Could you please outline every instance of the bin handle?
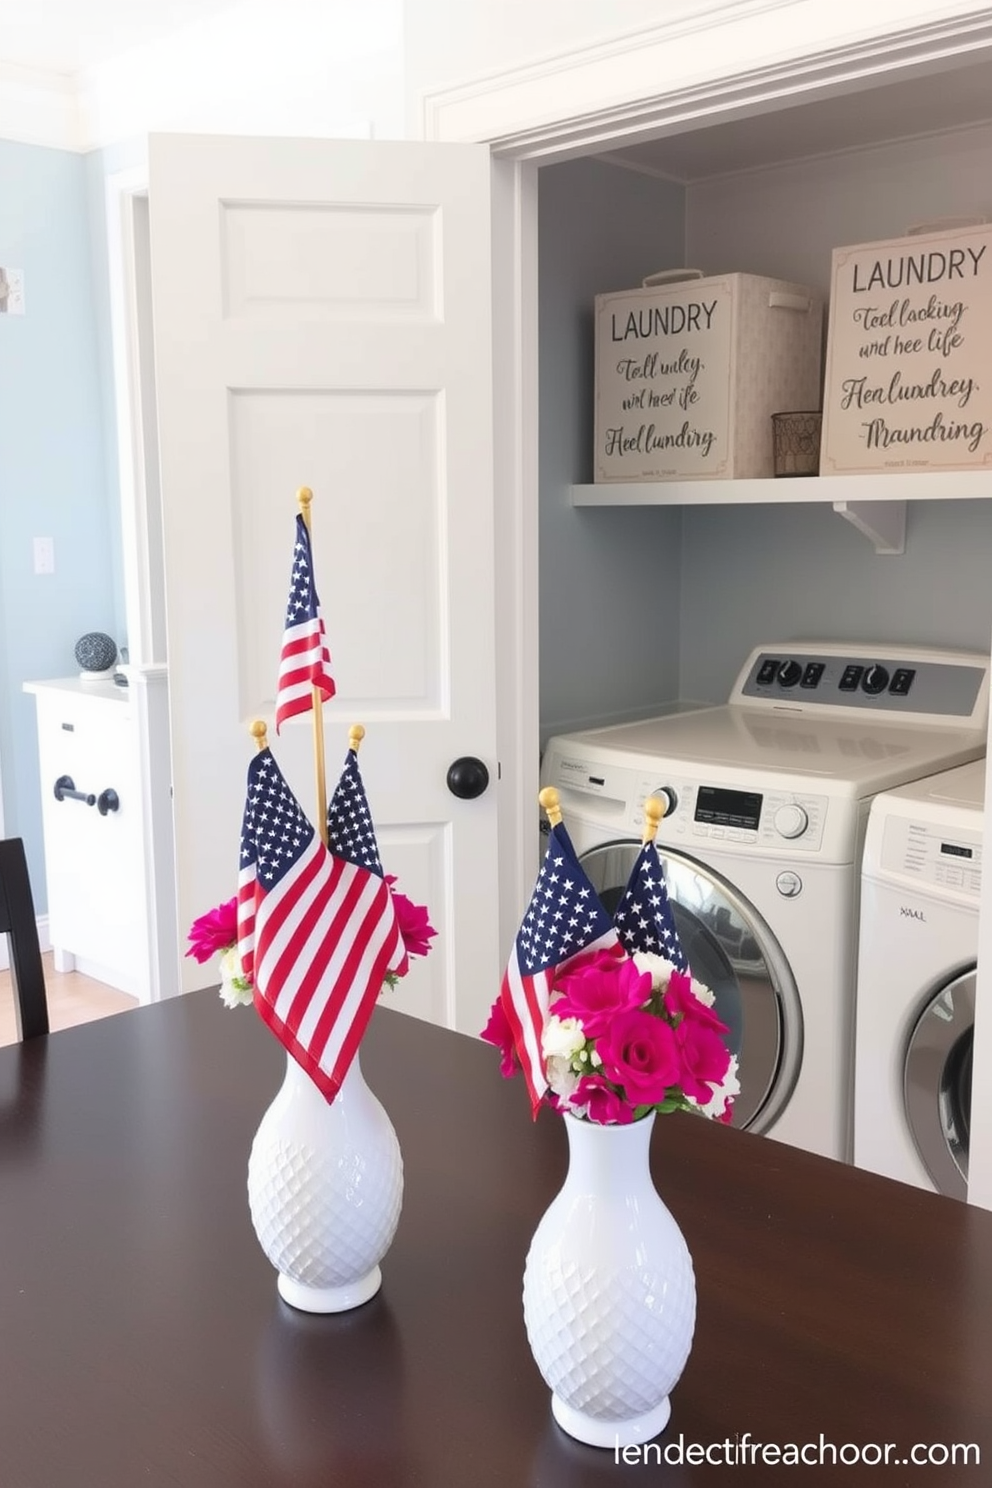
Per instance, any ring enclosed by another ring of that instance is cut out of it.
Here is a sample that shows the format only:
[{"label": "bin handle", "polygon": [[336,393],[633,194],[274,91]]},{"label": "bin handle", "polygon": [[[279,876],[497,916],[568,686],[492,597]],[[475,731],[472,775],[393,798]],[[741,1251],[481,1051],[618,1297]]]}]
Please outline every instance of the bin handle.
[{"label": "bin handle", "polygon": [[812,302],[809,297],[796,295],[780,291],[774,291],[769,294],[768,301],[769,306],[773,308],[783,308],[806,313],[811,309]]},{"label": "bin handle", "polygon": [[702,270],[691,268],[675,268],[654,273],[643,278],[641,287],[648,288],[667,283],[691,280],[702,279],[704,275]]}]

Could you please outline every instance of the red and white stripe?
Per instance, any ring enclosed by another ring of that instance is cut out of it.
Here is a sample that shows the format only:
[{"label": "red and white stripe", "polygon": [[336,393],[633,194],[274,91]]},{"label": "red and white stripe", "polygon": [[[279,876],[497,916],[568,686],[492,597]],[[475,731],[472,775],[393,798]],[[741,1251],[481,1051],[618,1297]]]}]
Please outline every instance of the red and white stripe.
[{"label": "red and white stripe", "polygon": [[389,888],[379,876],[331,855],[315,833],[308,849],[269,893],[259,882],[253,866],[241,871],[238,900],[239,952],[244,969],[253,979],[258,1013],[328,1099],[333,1101],[363,1036],[387,971],[405,974],[407,960]]},{"label": "red and white stripe", "polygon": [[277,732],[285,719],[312,709],[312,689],[317,686],[324,702],[335,695],[336,687],[331,671],[331,660],[326,640],[322,617],[318,609],[316,616],[285,629],[278,676],[275,721]]}]

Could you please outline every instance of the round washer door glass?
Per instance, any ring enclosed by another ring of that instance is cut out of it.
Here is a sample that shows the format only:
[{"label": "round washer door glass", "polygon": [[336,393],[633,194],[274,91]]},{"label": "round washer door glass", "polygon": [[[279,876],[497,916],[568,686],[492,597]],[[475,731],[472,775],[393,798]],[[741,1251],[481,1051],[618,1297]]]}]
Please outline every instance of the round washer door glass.
[{"label": "round washer door glass", "polygon": [[939,1193],[966,1200],[969,1149],[976,968],[972,967],[959,973],[928,998],[910,1034],[904,1061],[904,1108],[909,1129],[921,1159]]},{"label": "round washer door glass", "polygon": [[[762,916],[724,877],[689,856],[666,848],[662,855],[676,929],[693,976],[714,991],[716,1012],[729,1027],[728,1041],[739,1062],[740,1093],[735,1102],[732,1125],[761,1133],[769,1129],[786,1105],[797,1081],[802,1055],[803,1031],[801,1006],[795,982],[783,954]],[[625,889],[642,844],[629,839],[599,845],[581,856],[582,863],[605,908],[612,915]]]}]

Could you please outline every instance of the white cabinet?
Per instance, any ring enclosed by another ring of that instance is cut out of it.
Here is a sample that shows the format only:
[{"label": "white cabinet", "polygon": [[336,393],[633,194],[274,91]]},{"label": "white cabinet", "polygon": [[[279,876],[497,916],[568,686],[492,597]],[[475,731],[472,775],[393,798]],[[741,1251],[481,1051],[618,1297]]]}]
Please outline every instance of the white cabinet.
[{"label": "white cabinet", "polygon": [[108,681],[74,678],[26,683],[25,690],[36,697],[49,930],[57,970],[77,970],[148,1002],[178,989],[178,953],[175,923],[165,668],[133,670],[127,689]]}]

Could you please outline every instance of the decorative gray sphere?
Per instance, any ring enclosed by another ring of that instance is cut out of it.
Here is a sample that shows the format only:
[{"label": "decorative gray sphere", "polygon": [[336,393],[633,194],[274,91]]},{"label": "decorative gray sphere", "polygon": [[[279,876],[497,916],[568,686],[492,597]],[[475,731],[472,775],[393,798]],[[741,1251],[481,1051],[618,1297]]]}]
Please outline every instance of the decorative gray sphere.
[{"label": "decorative gray sphere", "polygon": [[111,637],[103,633],[94,632],[85,634],[77,641],[74,652],[76,660],[82,670],[93,672],[101,672],[109,670],[116,662],[118,653],[116,644]]}]

